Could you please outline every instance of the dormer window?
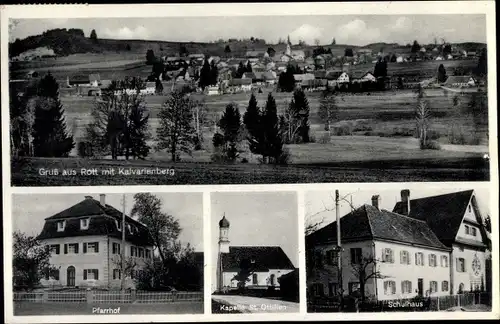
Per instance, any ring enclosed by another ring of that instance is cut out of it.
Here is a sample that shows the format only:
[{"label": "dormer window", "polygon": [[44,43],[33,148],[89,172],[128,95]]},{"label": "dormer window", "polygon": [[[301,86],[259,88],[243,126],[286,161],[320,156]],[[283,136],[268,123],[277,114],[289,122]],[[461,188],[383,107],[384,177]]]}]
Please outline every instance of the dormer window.
[{"label": "dormer window", "polygon": [[129,224],[127,224],[127,227],[130,234],[133,234],[132,226]]},{"label": "dormer window", "polygon": [[255,264],[255,259],[251,259],[251,264]]},{"label": "dormer window", "polygon": [[471,205],[468,205],[468,210],[470,214],[472,212]]},{"label": "dormer window", "polygon": [[115,224],[117,228],[118,231],[121,231],[121,222],[119,222],[116,220],[115,219]]},{"label": "dormer window", "polygon": [[89,227],[89,218],[85,218],[80,220],[80,229],[83,230],[87,230]]},{"label": "dormer window", "polygon": [[65,222],[64,220],[62,221],[58,221],[57,224],[57,231],[59,232],[63,232],[65,228]]}]

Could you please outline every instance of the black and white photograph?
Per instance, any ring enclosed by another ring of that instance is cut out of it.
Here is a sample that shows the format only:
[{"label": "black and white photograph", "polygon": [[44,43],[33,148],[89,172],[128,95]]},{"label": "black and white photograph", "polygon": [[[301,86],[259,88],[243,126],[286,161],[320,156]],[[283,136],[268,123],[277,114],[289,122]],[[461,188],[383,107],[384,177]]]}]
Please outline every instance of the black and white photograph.
[{"label": "black and white photograph", "polygon": [[259,313],[299,313],[298,222],[297,199],[296,192],[217,192],[211,194],[211,218],[212,272],[212,314]]},{"label": "black and white photograph", "polygon": [[376,191],[363,189],[320,191],[310,191],[306,193],[305,241],[306,247],[307,300],[308,312],[320,313],[333,312],[425,312],[438,311],[461,312],[492,312],[492,262],[497,262],[492,246],[489,190],[465,184],[463,188],[424,188],[394,190],[382,189]]},{"label": "black and white photograph", "polygon": [[9,140],[11,163],[11,185],[16,186],[234,184],[347,182],[484,181],[490,180],[488,106],[488,50],[485,14],[462,14],[262,15],[161,17],[9,19],[8,49],[10,129],[3,129]]},{"label": "black and white photograph", "polygon": [[12,221],[13,225],[12,244],[13,311],[15,316],[59,315],[142,314],[203,314],[204,270],[202,200],[202,193],[154,193],[140,192],[133,194],[18,194],[12,197]]}]

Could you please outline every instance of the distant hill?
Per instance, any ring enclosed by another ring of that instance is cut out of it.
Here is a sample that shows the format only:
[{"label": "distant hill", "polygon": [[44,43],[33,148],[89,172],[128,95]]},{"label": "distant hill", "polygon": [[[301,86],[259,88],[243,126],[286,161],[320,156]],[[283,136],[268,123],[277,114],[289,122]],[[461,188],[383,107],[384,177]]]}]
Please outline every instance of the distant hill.
[{"label": "distant hill", "polygon": [[[156,56],[170,56],[179,54],[181,44],[185,46],[188,53],[192,53],[225,56],[224,48],[228,45],[232,56],[244,55],[247,50],[265,50],[269,47],[273,47],[278,54],[286,49],[286,44],[267,44],[262,40],[239,40],[233,39],[225,42],[221,41],[215,43],[154,41],[146,40],[130,40],[100,39],[98,34],[97,42],[85,36],[82,29],[53,29],[45,32],[40,35],[30,36],[21,40],[19,39],[9,44],[9,57],[14,57],[26,51],[42,47],[47,47],[53,49],[56,55],[61,56],[80,53],[128,52],[146,55],[148,49],[152,49]],[[343,44],[331,45],[322,45],[326,48],[330,48],[335,55],[342,55],[346,47],[355,50],[359,48],[372,49],[376,54],[382,47],[385,53],[394,52],[398,53],[408,51],[408,47],[393,43],[378,42],[361,46]],[[457,44],[451,44],[467,51],[478,51],[487,45],[483,43],[468,42]],[[311,45],[299,46],[294,44],[291,49],[301,49],[311,52],[317,46]]]}]

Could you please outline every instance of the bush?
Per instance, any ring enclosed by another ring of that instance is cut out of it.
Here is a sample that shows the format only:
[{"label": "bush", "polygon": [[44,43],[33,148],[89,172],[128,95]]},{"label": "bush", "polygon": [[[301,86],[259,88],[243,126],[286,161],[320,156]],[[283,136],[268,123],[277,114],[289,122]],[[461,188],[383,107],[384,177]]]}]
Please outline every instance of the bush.
[{"label": "bush", "polygon": [[425,150],[440,150],[441,148],[440,144],[438,142],[431,140],[430,140],[425,143],[425,144],[422,142],[420,142],[420,149]]},{"label": "bush", "polygon": [[77,150],[78,156],[84,158],[93,156],[92,155],[92,147],[91,143],[82,141],[84,142],[79,142],[77,145]]},{"label": "bush", "polygon": [[345,125],[333,127],[333,135],[337,136],[341,136],[352,135],[352,126],[349,124],[345,124]]},{"label": "bush", "polygon": [[281,154],[278,159],[277,164],[282,165],[288,165],[291,161],[291,155],[289,149],[285,148],[284,148]]},{"label": "bush", "polygon": [[249,162],[247,158],[242,158],[241,163],[248,163]]}]

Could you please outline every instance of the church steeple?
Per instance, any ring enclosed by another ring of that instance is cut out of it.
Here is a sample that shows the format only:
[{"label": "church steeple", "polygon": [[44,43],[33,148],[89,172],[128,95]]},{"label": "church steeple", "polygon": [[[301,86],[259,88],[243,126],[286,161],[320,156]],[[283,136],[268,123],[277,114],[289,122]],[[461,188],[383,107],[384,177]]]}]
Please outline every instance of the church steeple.
[{"label": "church steeple", "polygon": [[228,236],[230,224],[229,222],[224,215],[222,219],[219,222],[219,253],[229,253],[229,240]]}]

